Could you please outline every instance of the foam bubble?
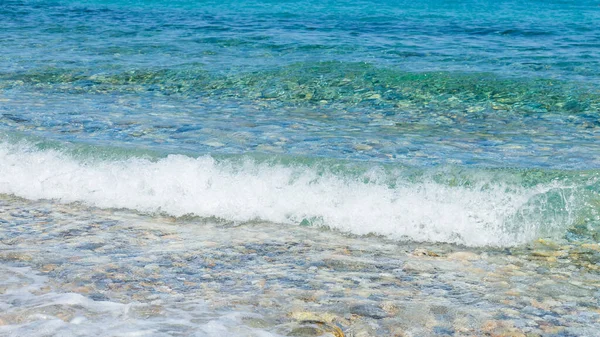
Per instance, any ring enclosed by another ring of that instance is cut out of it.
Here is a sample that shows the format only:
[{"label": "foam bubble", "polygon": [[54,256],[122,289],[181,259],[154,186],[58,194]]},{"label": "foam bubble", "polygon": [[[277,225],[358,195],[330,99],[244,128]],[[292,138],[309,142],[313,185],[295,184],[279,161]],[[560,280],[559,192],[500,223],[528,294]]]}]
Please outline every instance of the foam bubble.
[{"label": "foam bubble", "polygon": [[243,161],[219,160],[207,155],[196,158],[179,155],[172,155],[155,161],[137,158],[108,161],[80,161],[57,150],[38,150],[28,145],[0,144],[0,193],[12,194],[29,199],[54,199],[64,202],[82,202],[103,208],[127,208],[145,212],[162,212],[177,216],[189,214],[205,217],[217,217],[235,221],[261,220],[285,224],[311,223],[324,225],[343,231],[361,235],[373,233],[399,239],[455,243],[473,246],[506,246],[527,242],[551,227],[566,228],[573,220],[568,206],[575,202],[564,195],[561,212],[553,218],[542,218],[544,207],[551,207],[541,196],[556,190],[562,196],[566,190],[557,183],[527,187],[483,180],[469,185],[455,186],[426,179],[411,182],[400,178],[392,185],[384,173],[372,169],[359,177],[347,175],[321,172],[308,166],[260,163],[250,160]]}]

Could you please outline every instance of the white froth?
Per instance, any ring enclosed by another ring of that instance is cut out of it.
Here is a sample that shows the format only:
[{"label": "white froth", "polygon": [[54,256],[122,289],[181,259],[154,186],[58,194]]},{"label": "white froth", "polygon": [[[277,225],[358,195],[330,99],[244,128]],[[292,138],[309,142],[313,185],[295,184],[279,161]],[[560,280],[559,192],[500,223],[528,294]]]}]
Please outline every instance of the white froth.
[{"label": "white froth", "polygon": [[207,156],[192,158],[180,155],[172,155],[157,161],[134,159],[119,161],[81,162],[55,150],[35,150],[28,146],[1,144],[0,149],[0,193],[11,194],[30,199],[56,199],[62,202],[84,202],[90,205],[108,208],[128,208],[144,212],[164,212],[176,216],[190,214],[209,217],[213,216],[236,221],[262,220],[285,224],[299,224],[303,219],[359,235],[373,233],[393,238],[464,244],[472,246],[504,246],[522,243],[532,239],[538,234],[540,218],[520,217],[518,227],[513,223],[533,197],[551,190],[550,185],[531,188],[508,188],[500,183],[466,187],[444,185],[430,181],[416,183],[400,182],[393,187],[373,179],[374,172],[366,179],[353,179],[332,174],[319,174],[313,169],[278,165],[258,164],[251,161],[236,165]]},{"label": "white froth", "polygon": [[236,336],[276,337],[276,335],[264,330],[257,329],[244,325],[243,318],[253,315],[234,312],[224,313],[209,312],[202,303],[185,303],[180,301],[164,305],[164,314],[153,317],[136,314],[136,310],[147,305],[140,303],[119,303],[107,301],[96,301],[79,294],[69,293],[46,292],[41,289],[47,286],[47,277],[36,274],[31,268],[0,266],[0,275],[6,276],[0,279],[0,289],[6,289],[0,296],[0,336],[14,337],[29,336],[101,336],[154,336],[171,336],[179,333],[181,329],[193,332],[194,337]]}]

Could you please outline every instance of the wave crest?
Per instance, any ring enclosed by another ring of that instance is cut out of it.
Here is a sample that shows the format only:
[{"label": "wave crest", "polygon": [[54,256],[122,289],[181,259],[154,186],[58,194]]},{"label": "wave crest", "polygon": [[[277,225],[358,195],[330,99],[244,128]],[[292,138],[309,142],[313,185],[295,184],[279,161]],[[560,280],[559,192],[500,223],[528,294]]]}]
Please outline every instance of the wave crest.
[{"label": "wave crest", "polygon": [[138,158],[118,160],[83,160],[54,149],[39,150],[28,144],[0,144],[0,193],[11,194],[30,199],[54,199],[64,202],[81,202],[102,208],[127,208],[143,212],[158,212],[178,216],[190,214],[202,217],[216,217],[239,222],[258,220],[286,224],[308,224],[321,225],[358,235],[375,234],[402,240],[445,242],[475,246],[507,246],[524,243],[539,236],[562,232],[576,222],[586,201],[580,185],[557,180],[538,184],[516,183],[483,174],[467,183],[457,184],[427,175],[414,179],[378,168],[367,170],[357,175],[297,164],[269,163],[249,159],[217,159],[208,155],[195,158],[174,154],[158,160]]}]

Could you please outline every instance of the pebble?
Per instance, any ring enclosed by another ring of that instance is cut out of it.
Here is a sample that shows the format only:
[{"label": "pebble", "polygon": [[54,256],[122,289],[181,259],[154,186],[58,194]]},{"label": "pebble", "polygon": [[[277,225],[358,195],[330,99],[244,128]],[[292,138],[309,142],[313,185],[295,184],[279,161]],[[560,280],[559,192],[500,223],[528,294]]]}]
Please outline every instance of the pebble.
[{"label": "pebble", "polygon": [[435,266],[427,262],[421,261],[407,261],[409,262],[405,262],[402,268],[404,271],[409,272],[426,273],[430,273],[435,271]]},{"label": "pebble", "polygon": [[343,331],[338,327],[334,325],[319,321],[309,320],[307,321],[303,321],[296,323],[298,326],[292,328],[290,332],[286,335],[289,336],[305,337],[314,336],[325,336],[340,337],[344,337]]},{"label": "pebble", "polygon": [[457,252],[451,253],[447,255],[447,259],[451,260],[468,261],[472,261],[479,260],[480,256],[479,255],[472,252],[466,252],[462,251],[464,252]]},{"label": "pebble", "polygon": [[600,251],[600,244],[582,244],[581,247],[591,250]]},{"label": "pebble", "polygon": [[432,251],[422,248],[416,248],[412,253],[412,255],[417,256],[427,256],[434,257],[438,257],[440,256],[436,253]]},{"label": "pebble", "polygon": [[340,319],[337,315],[331,313],[325,312],[316,312],[300,311],[296,311],[289,314],[289,316],[293,319],[297,321],[318,321],[330,323]]},{"label": "pebble", "polygon": [[33,259],[32,255],[26,253],[14,252],[7,252],[9,253],[0,254],[0,260],[14,261],[18,261],[25,262],[32,261]]},{"label": "pebble", "polygon": [[380,319],[384,318],[388,316],[388,313],[382,309],[377,306],[369,304],[364,304],[362,305],[357,305],[350,308],[350,312],[357,315],[378,319]]},{"label": "pebble", "polygon": [[368,151],[373,149],[373,147],[369,145],[365,144],[357,144],[353,146],[355,150],[360,151]]}]

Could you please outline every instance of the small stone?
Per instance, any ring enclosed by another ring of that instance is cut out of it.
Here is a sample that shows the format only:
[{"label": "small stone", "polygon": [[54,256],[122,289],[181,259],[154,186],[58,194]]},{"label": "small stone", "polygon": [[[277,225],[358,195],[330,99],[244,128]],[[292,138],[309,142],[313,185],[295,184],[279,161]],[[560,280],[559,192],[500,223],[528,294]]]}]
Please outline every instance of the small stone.
[{"label": "small stone", "polygon": [[416,248],[412,253],[412,255],[417,256],[424,256],[439,257],[439,255],[432,251],[422,248]]},{"label": "small stone", "polygon": [[298,321],[318,321],[330,323],[334,321],[337,317],[336,315],[329,313],[319,313],[304,311],[298,311],[290,313],[290,317]]},{"label": "small stone", "polygon": [[254,317],[245,317],[244,319],[243,317],[243,322],[247,325],[253,328],[261,329],[265,329],[271,326],[268,322],[262,319]]},{"label": "small stone", "polygon": [[409,261],[404,264],[402,268],[404,271],[409,272],[428,273],[432,272],[436,269],[435,268],[432,264],[421,261],[418,262],[414,261]]},{"label": "small stone", "polygon": [[369,145],[365,144],[356,144],[355,146],[354,144],[354,149],[358,151],[368,151],[372,149],[373,149],[373,147]]},{"label": "small stone", "polygon": [[494,330],[498,328],[501,324],[497,321],[491,320],[484,322],[482,326],[482,331],[487,332],[485,333],[490,333]]},{"label": "small stone", "polygon": [[159,270],[160,268],[160,266],[159,265],[155,263],[150,263],[152,264],[146,264],[144,267],[144,269],[151,270]]},{"label": "small stone", "polygon": [[543,245],[553,249],[557,249],[559,245],[554,242],[547,239],[540,239],[542,238],[538,239],[538,243],[539,243]]},{"label": "small stone", "polygon": [[164,308],[159,304],[152,304],[150,305],[137,307],[133,312],[138,316],[145,319],[158,316],[162,314],[164,312]]},{"label": "small stone", "polygon": [[546,310],[550,310],[550,306],[546,303],[537,301],[538,300],[532,299],[530,300],[531,306],[532,306],[536,308]]},{"label": "small stone", "polygon": [[375,329],[364,322],[358,322],[354,324],[353,324],[351,332],[349,330],[349,336],[358,337],[368,337],[377,336]]},{"label": "small stone", "polygon": [[517,297],[520,296],[520,292],[517,292],[519,291],[512,289],[514,290],[510,290],[504,293],[509,296],[513,296]]},{"label": "small stone", "polygon": [[546,251],[535,251],[531,254],[534,256],[539,257],[551,257],[553,255],[552,252]]},{"label": "small stone", "polygon": [[94,290],[89,286],[79,286],[81,287],[74,288],[73,291],[82,294],[88,294],[92,292]]},{"label": "small stone", "polygon": [[56,264],[45,264],[47,265],[43,265],[40,270],[44,273],[47,273],[52,271],[58,267]]},{"label": "small stone", "polygon": [[598,244],[582,244],[581,247],[587,249],[591,250],[600,251],[600,245]]},{"label": "small stone", "polygon": [[384,311],[389,315],[394,315],[398,313],[399,311],[398,307],[393,303],[388,301],[384,302],[383,302],[381,306]]},{"label": "small stone", "polygon": [[481,111],[485,110],[485,108],[481,106],[471,106],[467,108],[467,112],[472,113],[480,112]]},{"label": "small stone", "polygon": [[447,258],[450,260],[470,261],[479,260],[480,256],[479,255],[472,252],[456,252],[449,254]]},{"label": "small stone", "polygon": [[310,326],[308,327],[302,327],[294,328],[287,336],[307,337],[314,336],[321,336],[323,335],[323,331],[315,327]]},{"label": "small stone", "polygon": [[31,255],[25,253],[11,252],[6,254],[0,255],[0,260],[17,261],[27,262],[32,260],[33,259]]},{"label": "small stone", "polygon": [[287,335],[288,336],[309,337],[312,336],[325,336],[344,337],[343,331],[338,327],[332,324],[328,324],[324,322],[311,320],[308,320],[297,323],[299,326],[292,329]]},{"label": "small stone", "polygon": [[376,319],[380,319],[384,318],[388,316],[387,312],[380,308],[374,305],[371,305],[365,304],[363,305],[358,305],[351,307],[350,312],[354,314],[366,317],[368,317]]},{"label": "small stone", "polygon": [[493,110],[509,110],[509,107],[507,105],[501,104],[492,104],[492,106],[491,106]]}]

